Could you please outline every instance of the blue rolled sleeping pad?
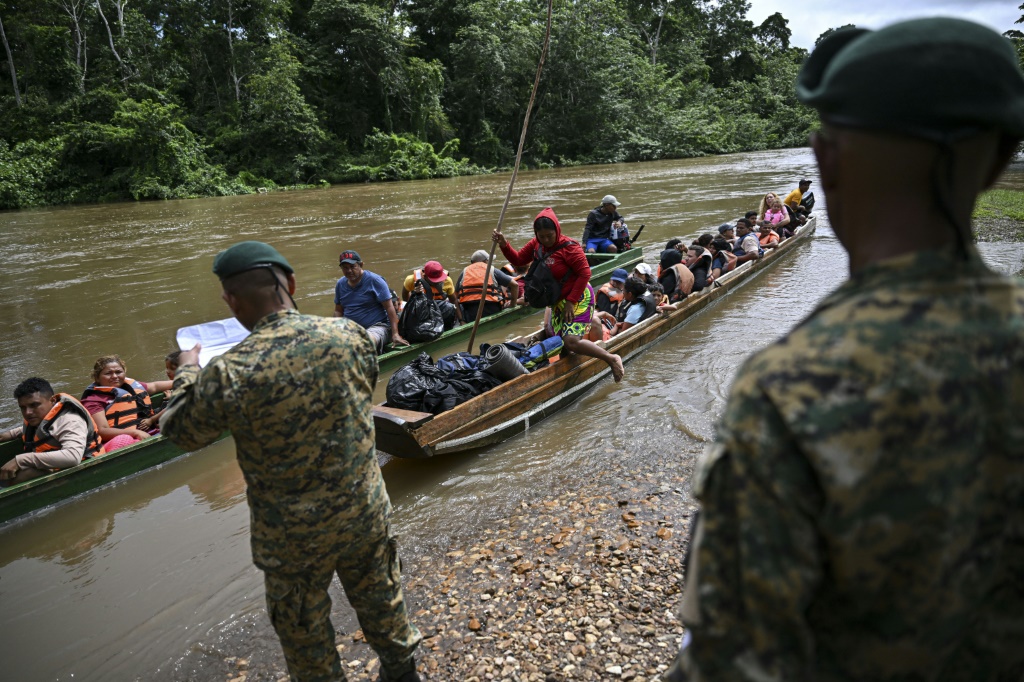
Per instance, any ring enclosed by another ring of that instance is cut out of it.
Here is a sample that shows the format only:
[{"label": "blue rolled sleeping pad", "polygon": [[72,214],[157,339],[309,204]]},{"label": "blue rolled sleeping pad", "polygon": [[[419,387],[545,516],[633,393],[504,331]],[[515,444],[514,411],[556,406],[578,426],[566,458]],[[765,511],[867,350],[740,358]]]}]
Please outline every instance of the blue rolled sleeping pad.
[{"label": "blue rolled sleeping pad", "polygon": [[527,369],[531,370],[540,365],[546,364],[546,361],[550,358],[560,354],[563,347],[563,342],[561,336],[552,336],[529,347],[526,353],[519,358],[520,361]]}]

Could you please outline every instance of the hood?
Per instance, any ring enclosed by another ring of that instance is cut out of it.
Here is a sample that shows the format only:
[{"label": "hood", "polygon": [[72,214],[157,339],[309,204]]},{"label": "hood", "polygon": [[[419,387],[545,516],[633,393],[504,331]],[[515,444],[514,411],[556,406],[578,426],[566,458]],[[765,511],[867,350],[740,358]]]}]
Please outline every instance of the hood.
[{"label": "hood", "polygon": [[534,224],[540,217],[546,217],[552,220],[556,228],[556,236],[557,234],[556,244],[563,241],[563,235],[561,229],[559,220],[552,208],[546,207],[534,218]]},{"label": "hood", "polygon": [[682,254],[678,249],[672,248],[663,250],[660,255],[660,266],[663,271],[675,265],[683,262]]}]

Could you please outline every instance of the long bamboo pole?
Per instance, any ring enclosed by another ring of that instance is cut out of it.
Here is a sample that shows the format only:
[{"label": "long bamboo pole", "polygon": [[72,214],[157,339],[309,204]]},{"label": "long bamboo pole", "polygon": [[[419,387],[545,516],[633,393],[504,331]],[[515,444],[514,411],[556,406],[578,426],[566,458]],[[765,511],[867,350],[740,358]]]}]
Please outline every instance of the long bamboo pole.
[{"label": "long bamboo pole", "polygon": [[[505,199],[499,215],[496,229],[500,232],[503,226],[503,222],[518,173],[531,114],[539,84],[542,71],[549,47],[552,22],[553,0],[548,0],[545,38],[541,53],[529,102],[525,115],[513,170]],[[481,320],[496,247],[496,243],[492,239],[489,257],[485,271],[482,290],[477,312],[468,346],[468,352],[472,354],[476,335]]]}]

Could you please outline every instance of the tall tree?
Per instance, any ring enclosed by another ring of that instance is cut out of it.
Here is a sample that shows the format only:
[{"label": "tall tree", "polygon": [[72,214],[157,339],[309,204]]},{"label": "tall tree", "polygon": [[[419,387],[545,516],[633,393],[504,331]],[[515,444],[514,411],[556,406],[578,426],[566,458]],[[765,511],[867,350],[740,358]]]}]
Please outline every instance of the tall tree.
[{"label": "tall tree", "polygon": [[11,77],[16,104],[20,108],[22,104],[17,78],[16,69],[14,63],[11,49],[3,26],[2,17],[0,17],[0,38],[2,38]]}]

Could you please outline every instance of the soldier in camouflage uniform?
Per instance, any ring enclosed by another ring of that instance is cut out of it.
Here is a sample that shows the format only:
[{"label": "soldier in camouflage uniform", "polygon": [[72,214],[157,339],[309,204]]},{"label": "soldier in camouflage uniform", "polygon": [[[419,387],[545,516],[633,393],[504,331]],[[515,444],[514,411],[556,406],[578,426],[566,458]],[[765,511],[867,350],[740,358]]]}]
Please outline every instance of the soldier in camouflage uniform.
[{"label": "soldier in camouflage uniform", "polygon": [[[899,23],[877,32],[854,29],[839,32],[822,42],[801,70],[797,95],[820,112],[823,130],[812,139],[835,233],[849,253],[850,277],[789,335],[747,361],[740,371],[715,439],[698,468],[694,489],[703,504],[690,552],[681,616],[687,628],[681,654],[665,677],[674,680],[1022,680],[1024,664],[1024,285],[987,269],[971,241],[969,223],[976,196],[996,179],[1024,135],[1024,79],[1010,44],[987,28],[952,18]],[[886,189],[885,212],[863,211],[865,197],[879,198],[878,189]]]},{"label": "soldier in camouflage uniform", "polygon": [[399,562],[389,523],[391,506],[376,458],[370,399],[379,374],[375,350],[366,330],[346,319],[331,319],[299,314],[290,296],[296,287],[292,268],[276,250],[260,242],[242,242],[216,256],[214,272],[221,278],[225,299],[237,319],[253,332],[246,339],[199,371],[196,349],[182,353],[174,384],[175,397],[161,421],[161,432],[183,448],[194,449],[210,444],[226,429],[234,435],[239,463],[247,484],[254,564],[264,572],[268,613],[282,644],[292,681],[344,681],[331,622],[328,588],[336,571],[368,641],[381,659],[381,680],[417,681],[413,653],[422,636],[409,620],[400,584]]}]

